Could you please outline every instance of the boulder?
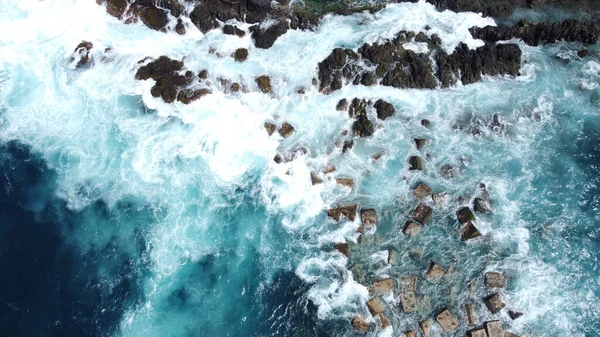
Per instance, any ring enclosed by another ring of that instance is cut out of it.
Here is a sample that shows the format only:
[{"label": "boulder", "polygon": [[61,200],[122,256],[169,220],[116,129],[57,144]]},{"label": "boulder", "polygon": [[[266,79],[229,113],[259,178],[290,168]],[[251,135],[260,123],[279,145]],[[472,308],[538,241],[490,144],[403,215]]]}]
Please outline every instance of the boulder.
[{"label": "boulder", "polygon": [[505,286],[505,278],[503,274],[498,272],[485,272],[484,277],[485,285],[489,288],[504,288]]},{"label": "boulder", "polygon": [[405,313],[416,312],[417,308],[416,297],[414,292],[403,292],[400,296],[401,304],[402,308]]},{"label": "boulder", "polygon": [[487,200],[480,198],[475,198],[473,204],[474,210],[481,213],[491,213],[491,204],[489,200]]},{"label": "boulder", "polygon": [[384,329],[385,329],[390,326],[389,320],[388,320],[384,314],[378,314],[381,325],[381,328]]},{"label": "boulder", "polygon": [[427,139],[419,138],[415,138],[414,141],[416,145],[417,149],[420,149],[424,147],[427,141]]},{"label": "boulder", "polygon": [[420,203],[415,210],[414,210],[412,215],[415,220],[424,225],[427,223],[431,216],[433,212],[432,208],[424,203]]},{"label": "boulder", "polygon": [[366,115],[360,115],[356,117],[355,121],[352,126],[352,129],[354,134],[359,136],[360,137],[367,137],[373,135],[374,131],[374,126],[372,122],[370,121]]},{"label": "boulder", "polygon": [[230,88],[230,91],[233,92],[239,92],[241,89],[241,87],[239,83],[233,83]]},{"label": "boulder", "polygon": [[208,71],[207,70],[203,70],[199,72],[198,77],[201,79],[207,79],[208,75]]},{"label": "boulder", "polygon": [[350,221],[354,221],[356,216],[358,205],[356,204],[352,204],[350,205],[342,206],[337,208],[329,209],[328,212],[328,216],[332,218],[337,221],[338,221],[343,217],[347,218]]},{"label": "boulder", "polygon": [[408,275],[406,276],[402,276],[400,280],[401,282],[402,289],[407,292],[415,292],[417,291],[417,287],[418,281],[417,277],[412,275]]},{"label": "boulder", "polygon": [[226,22],[230,20],[244,21],[250,23],[256,23],[265,20],[271,11],[270,2],[261,0],[239,0],[233,1],[221,0],[217,1],[213,0],[198,0],[193,2],[197,5],[189,15],[190,20],[204,33],[218,27],[220,22]]},{"label": "boulder", "polygon": [[423,335],[423,337],[430,337],[431,335],[431,325],[432,323],[430,319],[428,319],[419,322],[419,327],[421,328]]},{"label": "boulder", "polygon": [[466,304],[464,307],[466,315],[468,325],[475,325],[479,324],[479,322],[476,314],[474,305],[472,304]]},{"label": "boulder", "polygon": [[351,189],[355,188],[354,187],[354,180],[350,178],[336,178],[336,183],[340,185],[348,187]]},{"label": "boulder", "polygon": [[444,332],[448,333],[452,331],[458,327],[458,322],[450,312],[448,309],[444,310],[436,316],[436,319],[439,324],[444,331]]},{"label": "boulder", "polygon": [[484,298],[484,302],[489,311],[494,314],[498,312],[503,308],[505,307],[505,303],[503,302],[501,297],[499,293],[495,293],[491,295]]},{"label": "boulder", "polygon": [[265,129],[267,132],[270,137],[275,131],[276,131],[277,127],[275,124],[267,122],[265,122],[264,125]]},{"label": "boulder", "polygon": [[432,190],[429,186],[422,182],[421,181],[413,191],[412,193],[415,198],[419,199],[423,199],[427,197],[431,194]]},{"label": "boulder", "polygon": [[409,159],[409,170],[423,170],[422,159],[418,156],[411,156]]},{"label": "boulder", "polygon": [[348,106],[348,104],[347,99],[342,99],[337,103],[336,108],[336,110],[339,111],[343,111],[347,110]]},{"label": "boulder", "polygon": [[394,115],[396,111],[392,104],[389,103],[381,99],[380,99],[375,102],[374,107],[376,110],[377,116],[379,119],[384,120]]},{"label": "boulder", "polygon": [[421,121],[421,125],[426,128],[428,128],[431,124],[431,122],[427,119],[422,119]]},{"label": "boulder", "polygon": [[485,329],[473,329],[468,332],[468,335],[471,337],[488,337],[486,332]]},{"label": "boulder", "polygon": [[236,26],[230,25],[224,25],[222,29],[223,33],[227,35],[235,35],[239,37],[241,37],[245,36],[246,32],[245,31],[240,29]]},{"label": "boulder", "polygon": [[261,25],[257,25],[250,27],[251,35],[255,42],[256,48],[267,49],[272,47],[275,42],[279,37],[287,32],[289,28],[287,21],[282,20],[270,25],[266,28],[262,28]]},{"label": "boulder", "polygon": [[470,208],[466,207],[462,207],[464,208],[459,209],[456,213],[458,221],[462,224],[465,224],[476,219],[474,214],[473,213]]},{"label": "boulder", "polygon": [[168,16],[166,11],[160,8],[158,8],[153,6],[151,7],[147,7],[142,9],[139,15],[140,18],[143,23],[150,28],[157,31],[164,30],[165,27],[169,22]]},{"label": "boulder", "polygon": [[369,327],[369,324],[363,319],[360,316],[356,315],[353,319],[351,324],[354,329],[361,332],[364,332],[368,331]]},{"label": "boulder", "polygon": [[272,88],[271,85],[271,79],[269,76],[263,75],[256,78],[256,82],[263,93],[271,93]]},{"label": "boulder", "polygon": [[247,60],[249,54],[247,49],[245,48],[238,48],[234,53],[233,58],[234,56],[235,61],[239,62],[243,62]]},{"label": "boulder", "polygon": [[349,253],[350,247],[348,243],[337,243],[333,245],[333,248],[343,254],[344,256],[349,257]]},{"label": "boulder", "polygon": [[323,180],[319,177],[317,173],[313,171],[310,175],[311,177],[311,181],[312,185],[322,184],[323,182]]},{"label": "boulder", "polygon": [[85,41],[81,41],[74,50],[72,58],[72,60],[80,59],[76,65],[78,68],[83,66],[89,63],[91,59],[90,56],[90,52],[93,47],[93,43],[91,42]]},{"label": "boulder", "polygon": [[367,302],[367,306],[369,311],[373,316],[377,316],[379,314],[383,313],[385,310],[385,308],[381,302],[378,298],[374,298]]},{"label": "boulder", "polygon": [[463,226],[460,232],[461,241],[465,241],[476,238],[481,236],[481,234],[475,226],[474,226],[472,222],[469,222],[464,225]]},{"label": "boulder", "polygon": [[287,138],[291,136],[295,133],[295,131],[294,127],[290,124],[284,121],[278,131],[280,135],[284,138]]},{"label": "boulder", "polygon": [[385,278],[387,279],[382,279],[374,281],[373,284],[373,288],[376,295],[385,295],[393,292],[393,280],[390,278]]},{"label": "boulder", "polygon": [[362,209],[361,212],[361,219],[363,226],[368,227],[375,227],[377,222],[376,212],[375,209],[370,208],[368,209]]},{"label": "boulder", "polygon": [[446,179],[450,179],[454,177],[456,174],[455,170],[452,166],[448,164],[445,164],[440,167],[439,171],[438,171],[440,176]]},{"label": "boulder", "polygon": [[524,314],[521,312],[510,310],[508,310],[509,317],[513,320],[515,320],[523,316]]},{"label": "boulder", "polygon": [[421,229],[421,225],[413,221],[407,220],[402,230],[403,233],[408,236],[412,236],[418,234],[418,233]]},{"label": "boulder", "polygon": [[445,274],[445,270],[438,264],[433,261],[431,261],[429,265],[428,269],[424,276],[426,280],[430,282],[434,282],[440,280]]},{"label": "boulder", "polygon": [[503,324],[499,321],[489,321],[484,323],[487,334],[488,337],[504,337],[504,333],[502,325]]}]

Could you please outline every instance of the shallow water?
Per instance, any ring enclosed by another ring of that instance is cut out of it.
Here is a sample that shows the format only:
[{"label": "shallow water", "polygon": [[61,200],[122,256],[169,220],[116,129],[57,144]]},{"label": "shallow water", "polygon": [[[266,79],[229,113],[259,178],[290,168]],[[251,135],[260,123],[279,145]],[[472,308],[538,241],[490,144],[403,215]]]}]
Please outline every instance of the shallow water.
[{"label": "shallow water", "polygon": [[[452,277],[432,286],[420,278],[418,294],[432,296],[432,312],[447,306],[460,319],[464,302],[477,302],[480,320],[502,319],[514,334],[542,336],[594,336],[600,328],[598,271],[600,186],[599,58],[578,59],[575,44],[530,47],[520,44],[525,57],[519,78],[488,78],[477,84],[441,90],[401,90],[384,87],[348,86],[326,97],[310,85],[318,63],[336,46],[354,48],[382,37],[391,37],[401,29],[438,33],[448,51],[464,40],[473,48],[481,44],[468,34],[468,27],[493,23],[474,14],[439,13],[427,3],[391,5],[381,13],[326,18],[316,32],[289,31],[268,50],[255,49],[249,37],[241,39],[214,31],[204,35],[193,28],[184,36],[151,31],[142,25],[123,25],[91,1],[62,0],[53,2],[25,1],[0,7],[0,123],[2,183],[2,220],[0,262],[5,275],[0,288],[0,327],[11,336],[351,336],[350,320],[356,313],[367,317],[367,291],[355,278],[369,282],[380,277],[424,273],[430,258],[457,271]],[[134,80],[138,60],[163,54],[180,59],[194,72],[208,68],[213,93],[190,105],[166,104],[150,95],[151,83]],[[375,135],[358,141],[349,153],[341,154],[341,134],[353,121],[334,108],[341,98],[385,99],[394,105],[398,114],[384,122],[377,121]],[[406,215],[417,205],[410,192],[419,180],[452,196],[447,206],[436,209],[430,224],[415,238],[408,239],[400,232]],[[325,215],[328,206],[357,201],[363,207],[375,207],[379,216],[377,231],[352,247],[350,262],[330,247],[338,241],[357,242],[359,221],[335,223]],[[483,181],[488,187],[495,213],[479,216],[477,225],[485,238],[461,244],[454,213],[460,204],[469,204]],[[489,315],[479,299],[488,294],[480,283],[485,270],[503,271],[510,279],[503,294],[508,306],[526,314],[514,322],[505,313]],[[338,169],[331,177],[354,177],[355,190],[344,189],[326,178],[325,184],[312,186],[309,175],[332,162]],[[81,39],[94,42],[94,65],[78,70],[68,57]],[[397,336],[431,313],[404,315],[393,309],[389,314],[394,328],[379,333]],[[264,121],[291,122],[297,133],[286,140],[266,135]],[[250,92],[224,95],[218,83],[221,77],[240,81]],[[286,164],[274,164],[274,155],[302,147],[309,152]],[[258,92],[253,78],[269,73],[274,89],[273,97]],[[408,171],[407,157],[418,153],[426,159],[424,172]],[[239,47],[250,48],[249,60],[240,64],[227,56]],[[398,265],[390,266],[381,261],[389,248],[398,251]],[[454,179],[443,179],[438,171],[446,163],[458,169]],[[418,136],[431,140],[419,153],[411,139]],[[494,129],[489,126],[496,113],[504,126]],[[466,284],[474,278],[479,286],[471,293]],[[432,121],[430,129],[419,125],[422,117]],[[380,151],[386,154],[376,162],[369,157]],[[467,328],[463,323],[454,335],[463,335]],[[114,50],[103,58],[105,46]]]}]

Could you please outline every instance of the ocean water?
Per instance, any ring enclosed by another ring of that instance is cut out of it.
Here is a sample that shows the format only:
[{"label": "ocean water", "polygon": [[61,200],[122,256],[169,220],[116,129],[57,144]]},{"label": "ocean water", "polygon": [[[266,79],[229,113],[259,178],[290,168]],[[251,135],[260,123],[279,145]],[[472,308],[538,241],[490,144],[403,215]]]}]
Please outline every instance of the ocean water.
[{"label": "ocean water", "polygon": [[[187,35],[154,32],[140,24],[124,25],[92,1],[0,1],[0,203],[0,330],[2,336],[354,336],[349,321],[357,314],[367,318],[368,291],[359,281],[369,282],[383,276],[422,275],[431,259],[456,272],[436,285],[419,280],[418,294],[431,296],[432,312],[448,307],[462,323],[453,335],[462,337],[467,329],[461,305],[476,302],[480,321],[501,319],[506,329],[522,336],[597,336],[600,329],[599,281],[600,223],[600,59],[595,55],[581,60],[575,53],[583,46],[569,43],[530,48],[517,41],[524,53],[521,75],[516,78],[486,78],[478,84],[435,90],[402,90],[385,87],[348,86],[326,97],[310,85],[318,64],[337,46],[352,48],[393,35],[401,29],[438,33],[449,52],[461,41],[475,48],[483,43],[471,38],[467,28],[495,23],[474,13],[438,12],[428,3],[390,5],[379,13],[327,17],[315,32],[288,31],[268,50],[255,49],[249,36],[241,39],[214,31],[205,35],[190,26]],[[164,55],[182,60],[194,73],[207,68],[213,93],[189,105],[163,103],[149,94],[152,83],[133,79],[140,59]],[[376,123],[374,136],[356,141],[353,150],[341,153],[342,134],[353,122],[335,107],[340,98],[390,101],[398,111],[394,117]],[[438,192],[447,191],[450,198],[418,236],[408,239],[400,232],[406,216],[417,204],[410,191],[421,180]],[[477,225],[484,238],[460,243],[454,212],[477,196],[479,183],[486,183],[493,205],[493,215],[478,215]],[[358,242],[359,221],[335,223],[325,215],[330,206],[350,202],[378,210],[378,228]],[[489,293],[481,284],[484,271],[503,271],[510,281],[501,292],[509,308],[525,313],[513,322],[505,311],[495,316],[486,311],[480,299]],[[389,298],[387,315],[393,327],[372,330],[369,335],[398,336],[432,313],[402,314]],[[94,42],[92,66],[77,69],[70,53],[81,40]],[[297,132],[287,140],[264,132],[264,121],[290,122]],[[320,185],[311,185],[310,173],[333,163],[338,169]],[[241,82],[248,92],[229,95],[220,88],[219,77]],[[263,74],[272,76],[273,95],[260,94],[253,78]],[[426,159],[424,172],[408,171],[407,157],[418,154]],[[248,62],[236,63],[229,55],[240,46],[251,50]],[[332,244],[343,241],[352,243],[350,260],[332,249]],[[276,164],[272,159],[278,153],[287,153],[302,150],[291,162]],[[333,177],[351,177],[356,181],[353,191],[335,184]],[[438,169],[447,163],[456,169],[453,179],[444,179]],[[420,152],[411,140],[418,136],[431,140]],[[398,252],[398,264],[387,265],[387,249]],[[500,117],[501,126],[491,127],[494,114]],[[432,121],[428,129],[419,124],[423,117]],[[443,334],[434,324],[434,336]],[[376,162],[371,156],[383,152]]]}]

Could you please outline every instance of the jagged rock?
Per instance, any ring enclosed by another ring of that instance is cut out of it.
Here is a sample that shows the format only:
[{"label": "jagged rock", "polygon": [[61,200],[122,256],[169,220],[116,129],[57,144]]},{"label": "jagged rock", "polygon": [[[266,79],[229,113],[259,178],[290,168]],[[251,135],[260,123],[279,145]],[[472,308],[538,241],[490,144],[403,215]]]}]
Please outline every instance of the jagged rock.
[{"label": "jagged rock", "polygon": [[432,197],[433,203],[437,206],[441,206],[447,203],[449,199],[449,196],[447,192],[438,192],[440,193],[433,194]]},{"label": "jagged rock", "polygon": [[387,263],[393,265],[395,265],[397,262],[397,252],[393,250],[389,249],[391,250],[388,250],[388,254]]},{"label": "jagged rock", "polygon": [[405,331],[404,333],[405,337],[417,337],[416,332],[412,330],[408,330],[410,331]]},{"label": "jagged rock", "polygon": [[421,202],[413,212],[413,218],[419,222],[420,223],[424,225],[427,223],[431,216],[433,212],[432,208],[427,205]]},{"label": "jagged rock", "polygon": [[412,236],[418,234],[418,233],[421,229],[421,225],[413,221],[407,220],[402,230],[403,233],[408,236]]},{"label": "jagged rock", "polygon": [[223,33],[227,35],[235,35],[239,37],[241,37],[245,36],[246,32],[245,31],[240,29],[236,26],[230,25],[224,25],[222,29]]},{"label": "jagged rock", "polygon": [[280,135],[284,138],[287,138],[291,136],[295,133],[295,131],[294,127],[290,124],[284,121],[278,131]]},{"label": "jagged rock", "polygon": [[375,227],[377,222],[377,218],[375,209],[370,208],[368,209],[362,209],[361,212],[361,219],[363,226],[368,227]]},{"label": "jagged rock", "polygon": [[466,304],[464,307],[466,315],[468,325],[475,325],[479,324],[479,322],[476,314],[474,305],[472,304]]},{"label": "jagged rock", "polygon": [[383,313],[385,310],[385,308],[381,302],[378,298],[374,298],[367,302],[367,306],[369,311],[373,316],[377,316],[379,314]]},{"label": "jagged rock", "polygon": [[440,279],[444,276],[445,272],[445,270],[438,264],[433,261],[431,261],[428,269],[425,275],[425,279],[431,282],[434,282]]},{"label": "jagged rock", "polygon": [[179,35],[183,35],[186,33],[186,29],[184,24],[180,17],[177,21],[175,28],[175,30]]},{"label": "jagged rock", "polygon": [[386,318],[384,314],[380,314],[378,315],[379,317],[382,329],[385,329],[390,326],[389,320]]},{"label": "jagged rock", "polygon": [[206,70],[202,70],[198,75],[199,78],[202,79],[207,79],[208,75],[208,71]]},{"label": "jagged rock", "polygon": [[509,317],[513,320],[515,320],[523,316],[523,314],[522,312],[512,311],[514,310],[510,310],[508,311]]},{"label": "jagged rock", "polygon": [[437,315],[436,318],[437,321],[443,330],[447,333],[451,332],[452,331],[458,327],[458,323],[457,321],[450,312],[450,311],[446,309]]},{"label": "jagged rock", "polygon": [[505,332],[504,337],[519,337],[519,336],[510,332]]},{"label": "jagged rock", "polygon": [[486,306],[491,313],[496,313],[500,311],[501,309],[505,307],[505,303],[503,302],[499,293],[495,293],[483,299]]},{"label": "jagged rock", "polygon": [[423,199],[429,196],[430,195],[432,191],[430,187],[425,184],[426,183],[420,182],[417,186],[413,191],[412,193],[415,198],[419,199]]},{"label": "jagged rock", "polygon": [[418,281],[416,276],[410,275],[406,276],[401,277],[401,284],[404,291],[411,292],[416,292],[417,290],[417,285]]},{"label": "jagged rock", "polygon": [[428,128],[430,126],[431,122],[427,119],[422,119],[421,121],[421,125],[424,127]]},{"label": "jagged rock", "polygon": [[421,329],[423,333],[423,337],[430,337],[431,327],[431,323],[432,323],[430,319],[428,319],[420,322],[419,321],[419,326]]},{"label": "jagged rock", "polygon": [[369,324],[363,319],[360,316],[356,315],[353,319],[351,324],[354,329],[361,332],[364,332],[368,331],[369,327]]},{"label": "jagged rock", "polygon": [[342,153],[346,153],[348,151],[353,148],[354,142],[352,141],[346,141],[343,143],[342,152]]},{"label": "jagged rock", "polygon": [[311,181],[312,185],[322,184],[323,182],[323,180],[318,176],[316,172],[311,172],[310,177],[311,175]]},{"label": "jagged rock", "polygon": [[416,145],[417,149],[420,149],[424,147],[427,141],[427,139],[415,138],[414,141]]},{"label": "jagged rock", "polygon": [[405,313],[415,312],[417,311],[416,298],[415,293],[413,292],[403,292],[400,297],[402,308]]},{"label": "jagged rock", "polygon": [[235,61],[240,62],[244,62],[248,57],[248,50],[244,48],[238,48],[234,53],[234,57]]},{"label": "jagged rock", "polygon": [[475,221],[475,216],[471,210],[467,207],[462,207],[464,208],[459,209],[456,213],[458,221],[462,224],[465,224],[471,221]]},{"label": "jagged rock", "polygon": [[490,321],[485,323],[485,327],[488,337],[504,337],[504,333],[503,329],[502,324],[500,321]]},{"label": "jagged rock", "polygon": [[276,126],[275,124],[267,122],[265,122],[264,125],[265,129],[267,132],[270,137],[274,132],[275,132],[277,127]]},{"label": "jagged rock", "polygon": [[350,221],[354,221],[356,216],[358,205],[356,204],[350,204],[352,205],[342,206],[337,208],[329,209],[328,212],[328,216],[338,221],[343,217],[347,218]]},{"label": "jagged rock", "polygon": [[469,222],[465,224],[462,228],[460,233],[461,241],[465,241],[479,237],[481,234],[478,230],[473,224],[473,223],[469,221]]},{"label": "jagged rock", "polygon": [[489,288],[504,288],[505,284],[505,278],[503,274],[498,272],[486,272],[484,275],[485,285]]},{"label": "jagged rock", "polygon": [[489,26],[483,27],[472,27],[470,31],[474,38],[482,39],[486,41],[493,42],[515,38],[522,39],[526,44],[536,46],[542,43],[555,43],[560,41],[573,42],[580,42],[588,44],[595,44],[600,34],[600,24],[593,22],[582,22],[572,19],[568,19],[561,22],[542,22],[534,23],[525,21],[521,21],[514,27]]},{"label": "jagged rock", "polygon": [[354,180],[350,178],[336,178],[336,183],[340,185],[348,187],[351,189],[355,188],[354,187]]},{"label": "jagged rock", "polygon": [[474,329],[469,331],[469,336],[472,337],[488,337],[486,332],[485,329]]},{"label": "jagged rock", "polygon": [[491,213],[491,203],[487,200],[480,198],[475,198],[473,204],[474,210],[481,213]]},{"label": "jagged rock", "polygon": [[249,28],[252,33],[252,37],[255,41],[255,44],[257,48],[267,49],[273,46],[278,37],[279,37],[287,32],[289,28],[287,21],[281,20],[274,24],[269,25],[268,27],[263,29],[260,25],[256,25]]},{"label": "jagged rock", "polygon": [[389,103],[381,99],[380,99],[375,102],[374,107],[376,110],[377,116],[379,119],[384,120],[394,115],[396,111],[392,104]]},{"label": "jagged rock", "polygon": [[339,111],[343,111],[347,110],[348,106],[348,103],[346,99],[342,99],[337,103],[336,108],[336,110]]},{"label": "jagged rock", "polygon": [[338,243],[333,245],[333,248],[343,254],[344,256],[349,257],[349,251],[350,247],[348,243]]},{"label": "jagged rock", "polygon": [[366,137],[371,136],[374,132],[374,127],[373,123],[369,120],[366,114],[364,115],[360,115],[355,118],[355,121],[352,126],[353,133],[361,137]]},{"label": "jagged rock", "polygon": [[271,79],[269,76],[263,75],[256,78],[256,82],[263,93],[270,93],[272,89],[271,86]]},{"label": "jagged rock", "polygon": [[409,159],[409,170],[421,170],[423,169],[422,162],[421,158],[418,156],[411,156]]},{"label": "jagged rock", "polygon": [[163,30],[169,22],[168,16],[166,11],[162,9],[155,7],[147,7],[143,9],[139,15],[140,18],[145,25],[154,30]]},{"label": "jagged rock", "polygon": [[373,284],[373,288],[376,295],[384,295],[393,292],[393,280],[390,278],[385,278],[387,279],[382,279],[374,281]]},{"label": "jagged rock", "polygon": [[81,67],[89,63],[91,58],[90,57],[90,52],[93,47],[93,43],[91,42],[85,41],[81,41],[74,50],[72,59],[75,60],[79,56],[79,60],[76,66],[77,67]]},{"label": "jagged rock", "polygon": [[238,0],[234,1],[220,0],[201,0],[195,2],[196,6],[190,14],[190,18],[193,24],[197,26],[201,31],[205,33],[219,26],[218,21],[225,22],[231,20],[244,21],[250,23],[256,23],[265,20],[271,10],[269,1],[257,0]]}]

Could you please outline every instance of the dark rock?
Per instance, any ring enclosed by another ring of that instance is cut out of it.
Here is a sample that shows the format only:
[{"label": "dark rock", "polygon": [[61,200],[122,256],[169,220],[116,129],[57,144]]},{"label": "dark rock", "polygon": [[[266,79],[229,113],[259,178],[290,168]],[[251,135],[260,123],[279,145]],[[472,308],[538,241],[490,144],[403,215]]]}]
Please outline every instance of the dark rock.
[{"label": "dark rock", "polygon": [[465,241],[476,238],[481,236],[481,234],[478,230],[473,224],[472,222],[467,222],[462,228],[460,233],[461,241]]},{"label": "dark rock", "polygon": [[349,251],[350,247],[348,243],[336,243],[338,244],[334,244],[333,248],[336,250],[337,250],[343,254],[344,256],[349,257]]},{"label": "dark rock", "polygon": [[441,176],[446,179],[450,179],[454,177],[455,176],[455,172],[454,168],[450,165],[449,164],[445,164],[440,167],[439,172],[440,176]]},{"label": "dark rock", "polygon": [[501,297],[499,293],[495,293],[485,298],[484,297],[484,302],[489,311],[494,314],[498,312],[503,308],[505,307],[505,303],[503,302]]},{"label": "dark rock", "polygon": [[512,310],[508,310],[509,317],[513,320],[515,320],[523,316],[524,314],[521,312],[514,311]]},{"label": "dark rock", "polygon": [[283,161],[283,159],[281,155],[277,154],[274,158],[273,160],[278,164],[282,163]]},{"label": "dark rock", "polygon": [[409,159],[409,170],[421,170],[423,169],[422,162],[421,158],[418,156],[411,156]]},{"label": "dark rock", "polygon": [[348,107],[348,103],[346,99],[341,99],[336,106],[336,110],[339,111],[345,111]]},{"label": "dark rock", "polygon": [[231,92],[239,92],[241,89],[241,87],[239,83],[233,83],[230,88]]},{"label": "dark rock", "polygon": [[269,136],[270,136],[275,132],[277,127],[276,126],[275,124],[267,122],[265,122],[264,125],[265,128]]},{"label": "dark rock", "polygon": [[375,227],[377,223],[377,221],[376,210],[372,208],[367,208],[369,209],[362,209],[361,212],[361,219],[363,226],[368,227]]},{"label": "dark rock", "polygon": [[180,17],[177,21],[175,28],[175,31],[180,35],[184,35],[186,32],[185,26],[182,21]]},{"label": "dark rock", "polygon": [[323,180],[318,176],[316,172],[311,172],[310,177],[311,177],[311,181],[312,185],[322,184],[323,182]]},{"label": "dark rock", "polygon": [[375,102],[374,107],[376,109],[377,117],[380,119],[385,120],[385,119],[394,115],[396,111],[392,104],[389,103],[381,99],[380,99]]},{"label": "dark rock", "polygon": [[499,321],[491,321],[485,323],[485,327],[488,337],[504,337],[504,333],[502,325],[503,324]]},{"label": "dark rock", "polygon": [[206,70],[202,70],[198,75],[199,78],[202,79],[207,79],[208,75],[208,71]]},{"label": "dark rock", "polygon": [[431,216],[433,212],[432,208],[427,205],[421,202],[413,212],[413,218],[419,222],[420,223],[424,225],[427,223]]},{"label": "dark rock", "polygon": [[480,198],[475,198],[473,204],[475,212],[476,211],[482,213],[491,213],[491,203],[487,200]]},{"label": "dark rock", "polygon": [[462,224],[467,224],[465,223],[473,221],[475,220],[475,216],[471,210],[467,207],[462,207],[464,208],[459,209],[456,213],[458,221]]},{"label": "dark rock", "polygon": [[271,11],[269,1],[259,0],[238,0],[234,1],[224,0],[200,0],[195,2],[196,6],[190,14],[190,19],[201,31],[205,33],[213,29],[218,27],[218,21],[225,22],[231,20],[244,21],[250,23],[256,23],[265,20]]},{"label": "dark rock", "polygon": [[223,33],[227,35],[235,35],[239,37],[241,37],[245,36],[246,32],[240,29],[236,26],[230,25],[224,25],[222,29]]},{"label": "dark rock", "polygon": [[288,138],[289,137],[295,133],[295,131],[294,127],[290,124],[286,122],[284,122],[281,126],[278,131],[280,135],[284,138]]},{"label": "dark rock", "polygon": [[371,86],[375,84],[374,81],[374,76],[371,72],[367,72],[362,75],[362,77],[360,83],[365,86]]},{"label": "dark rock", "polygon": [[154,30],[163,30],[169,22],[168,16],[166,11],[162,9],[155,7],[147,7],[142,10],[140,14],[140,18],[145,25]]},{"label": "dark rock", "polygon": [[358,58],[354,52],[349,49],[345,50],[342,48],[335,48],[327,58],[318,64],[319,83],[320,83],[319,89],[321,92],[328,93],[340,89],[343,85],[342,80],[345,74],[349,75],[354,74],[354,68],[350,65],[346,64],[349,56],[354,59]]},{"label": "dark rock", "polygon": [[234,54],[234,59],[239,62],[241,62],[245,61],[248,57],[248,50],[244,48],[240,48],[236,50]]},{"label": "dark rock", "polygon": [[489,288],[504,288],[505,286],[505,278],[503,274],[498,272],[485,272],[484,277],[485,285]]},{"label": "dark rock", "polygon": [[417,234],[421,229],[421,225],[416,222],[412,221],[409,220],[408,222],[407,220],[402,230],[403,233],[408,236],[412,236]]},{"label": "dark rock", "polygon": [[416,145],[417,149],[420,149],[426,145],[427,139],[415,138],[414,141]]},{"label": "dark rock", "polygon": [[428,119],[422,119],[421,121],[421,125],[427,128],[429,127],[431,123],[430,122]]},{"label": "dark rock", "polygon": [[353,329],[354,329],[360,332],[367,332],[369,328],[369,324],[363,319],[359,316],[358,315],[354,317],[351,324],[352,324]]},{"label": "dark rock", "polygon": [[374,126],[372,122],[370,121],[366,115],[359,115],[353,124],[352,129],[354,134],[359,136],[362,137],[366,137],[371,136],[374,132]]},{"label": "dark rock", "polygon": [[256,78],[256,82],[263,93],[271,93],[272,88],[271,87],[271,79],[269,76],[263,75]]},{"label": "dark rock", "polygon": [[79,58],[79,60],[76,66],[77,67],[81,67],[89,63],[91,59],[90,56],[90,52],[93,47],[93,43],[91,42],[85,41],[81,41],[74,50],[72,58],[72,60]]},{"label": "dark rock", "polygon": [[255,44],[257,48],[267,49],[273,46],[278,37],[284,34],[288,31],[288,25],[287,21],[282,20],[264,29],[261,28],[259,24],[251,27],[250,30],[252,33],[252,37],[255,41]]},{"label": "dark rock", "polygon": [[342,152],[343,153],[345,153],[353,148],[354,142],[352,141],[346,141],[343,143]]},{"label": "dark rock", "polygon": [[350,204],[352,205],[341,206],[337,208],[333,208],[328,210],[328,216],[332,218],[337,221],[338,221],[343,217],[347,218],[350,221],[354,221],[356,216],[358,205],[356,204]]},{"label": "dark rock", "polygon": [[584,58],[590,55],[590,52],[588,51],[589,50],[584,49],[577,51],[577,53],[578,57],[583,58]]},{"label": "dark rock", "polygon": [[600,34],[600,24],[593,22],[583,22],[572,19],[568,19],[561,22],[543,22],[535,23],[524,21],[519,22],[515,27],[498,27],[494,26],[478,27],[473,27],[469,30],[474,37],[490,42],[494,42],[516,38],[522,39],[526,44],[536,46],[542,43],[555,43],[560,41],[573,42],[580,42],[588,44],[595,44]]},{"label": "dark rock", "polygon": [[458,327],[458,322],[450,312],[448,309],[444,310],[436,316],[436,319],[439,324],[444,331],[444,332],[448,333],[452,331]]}]

